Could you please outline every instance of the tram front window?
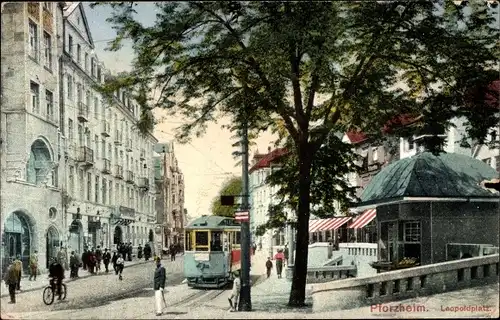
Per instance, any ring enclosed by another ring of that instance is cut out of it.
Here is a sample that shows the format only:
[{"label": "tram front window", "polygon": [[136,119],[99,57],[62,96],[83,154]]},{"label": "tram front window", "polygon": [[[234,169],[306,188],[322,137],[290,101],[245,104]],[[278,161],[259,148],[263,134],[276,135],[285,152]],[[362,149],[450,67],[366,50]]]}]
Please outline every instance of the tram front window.
[{"label": "tram front window", "polygon": [[209,251],[209,240],[208,231],[197,231],[195,237],[195,243],[196,251]]},{"label": "tram front window", "polygon": [[222,251],[222,232],[220,231],[213,231],[211,235],[211,251]]},{"label": "tram front window", "polygon": [[185,234],[185,251],[192,251],[193,249],[191,238],[191,233],[190,231],[186,231]]}]

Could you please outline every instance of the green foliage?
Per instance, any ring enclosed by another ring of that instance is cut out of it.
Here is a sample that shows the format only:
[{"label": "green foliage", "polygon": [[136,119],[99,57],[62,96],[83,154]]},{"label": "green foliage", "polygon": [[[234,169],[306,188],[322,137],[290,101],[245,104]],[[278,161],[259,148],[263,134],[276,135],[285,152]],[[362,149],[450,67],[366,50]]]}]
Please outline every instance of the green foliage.
[{"label": "green foliage", "polygon": [[[239,196],[242,191],[242,181],[241,177],[234,177],[224,183],[217,197],[215,197],[212,201],[211,207],[211,211],[213,215],[230,217],[234,217],[234,213],[237,208],[230,206],[222,206],[220,200],[220,196],[225,195],[232,195]],[[235,197],[235,204],[239,198]]]},{"label": "green foliage", "polygon": [[[292,155],[283,172],[294,176],[294,180],[284,176],[279,182],[288,193],[289,207],[298,207],[298,235],[297,252],[307,252],[307,229],[311,202],[324,204],[323,210],[327,210],[330,199],[325,196],[332,193],[340,199],[348,198],[349,190],[340,181],[350,157],[338,139],[324,147],[330,154],[324,156],[321,150],[333,132],[344,132],[349,129],[358,129],[376,138],[385,139],[380,129],[390,120],[401,114],[408,114],[420,120],[403,133],[434,132],[449,125],[451,117],[462,115],[474,120],[468,129],[478,140],[488,130],[487,126],[498,119],[498,112],[471,112],[466,103],[468,90],[487,80],[489,70],[498,69],[498,27],[484,1],[471,2],[471,13],[466,15],[449,1],[431,1],[383,2],[371,1],[287,2],[282,1],[264,2],[158,2],[156,19],[153,26],[146,28],[134,19],[134,6],[130,3],[113,3],[114,13],[108,20],[117,31],[117,39],[111,43],[110,50],[118,51],[124,39],[131,40],[135,54],[132,71],[106,83],[102,91],[112,93],[118,86],[136,94],[140,88],[155,89],[160,93],[158,101],[144,101],[140,104],[147,112],[158,106],[191,120],[178,131],[178,138],[183,141],[203,133],[207,123],[225,115],[231,116],[234,131],[246,122],[252,134],[270,128],[280,133],[280,138],[290,137]],[[297,255],[290,305],[304,304],[307,255]],[[341,191],[332,191],[326,187],[327,182],[341,186]],[[403,134],[400,128],[394,128],[391,134]],[[431,145],[435,146],[442,142],[432,140]],[[292,185],[281,184],[285,181],[293,181]]]}]

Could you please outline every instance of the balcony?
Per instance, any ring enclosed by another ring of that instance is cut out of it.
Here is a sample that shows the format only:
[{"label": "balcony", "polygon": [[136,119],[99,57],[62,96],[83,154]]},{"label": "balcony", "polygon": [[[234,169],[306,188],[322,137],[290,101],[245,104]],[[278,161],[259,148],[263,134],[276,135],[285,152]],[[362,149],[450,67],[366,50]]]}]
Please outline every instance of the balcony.
[{"label": "balcony", "polygon": [[142,177],[138,178],[138,184],[137,182],[138,188],[139,188],[143,190],[143,191],[147,191],[149,188],[149,179],[145,177]]},{"label": "balcony", "polygon": [[102,120],[101,129],[101,135],[105,137],[109,137],[111,129],[110,124],[107,120]]},{"label": "balcony", "polygon": [[82,102],[78,102],[78,115],[77,117],[80,122],[88,122],[89,116],[89,110],[87,105]]},{"label": "balcony", "polygon": [[146,159],[145,156],[145,149],[141,149],[140,154],[140,160],[142,160],[142,161]]},{"label": "balcony", "polygon": [[103,159],[103,166],[101,171],[103,172],[101,173],[110,174],[111,172],[111,164],[110,160],[106,159]]},{"label": "balcony", "polygon": [[92,166],[94,163],[94,157],[93,150],[88,147],[82,146],[81,146],[79,151],[78,158],[78,162],[84,163],[82,164],[85,166]]},{"label": "balcony", "polygon": [[123,167],[120,165],[116,165],[115,168],[115,177],[121,179],[123,179]]},{"label": "balcony", "polygon": [[132,152],[132,139],[127,139],[126,141],[125,148],[127,152]]},{"label": "balcony", "polygon": [[120,131],[116,130],[115,133],[115,142],[114,140],[115,145],[122,145],[122,135]]},{"label": "balcony", "polygon": [[134,174],[131,170],[127,170],[126,173],[126,182],[132,184],[136,183],[135,182]]}]

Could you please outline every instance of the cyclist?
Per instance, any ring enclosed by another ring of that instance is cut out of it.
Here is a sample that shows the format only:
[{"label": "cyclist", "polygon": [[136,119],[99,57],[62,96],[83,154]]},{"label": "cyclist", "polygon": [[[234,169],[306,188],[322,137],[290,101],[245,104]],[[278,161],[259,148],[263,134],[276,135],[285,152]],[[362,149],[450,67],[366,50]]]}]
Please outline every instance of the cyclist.
[{"label": "cyclist", "polygon": [[49,267],[49,277],[51,278],[50,283],[51,287],[54,288],[54,281],[56,282],[55,285],[57,286],[57,290],[58,300],[61,300],[62,296],[62,282],[65,276],[64,273],[64,268],[56,258],[51,258],[51,264]]}]

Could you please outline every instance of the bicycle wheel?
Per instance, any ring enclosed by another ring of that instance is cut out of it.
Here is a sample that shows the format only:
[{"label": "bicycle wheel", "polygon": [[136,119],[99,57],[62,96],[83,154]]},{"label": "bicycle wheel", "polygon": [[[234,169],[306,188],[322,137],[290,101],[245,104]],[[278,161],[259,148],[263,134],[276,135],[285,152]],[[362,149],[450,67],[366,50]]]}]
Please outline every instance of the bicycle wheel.
[{"label": "bicycle wheel", "polygon": [[50,305],[53,303],[54,299],[54,293],[51,287],[49,286],[45,288],[43,292],[43,301],[46,305]]},{"label": "bicycle wheel", "polygon": [[66,284],[63,283],[61,288],[62,292],[61,291],[62,295],[62,300],[65,300],[67,295],[67,288]]}]

